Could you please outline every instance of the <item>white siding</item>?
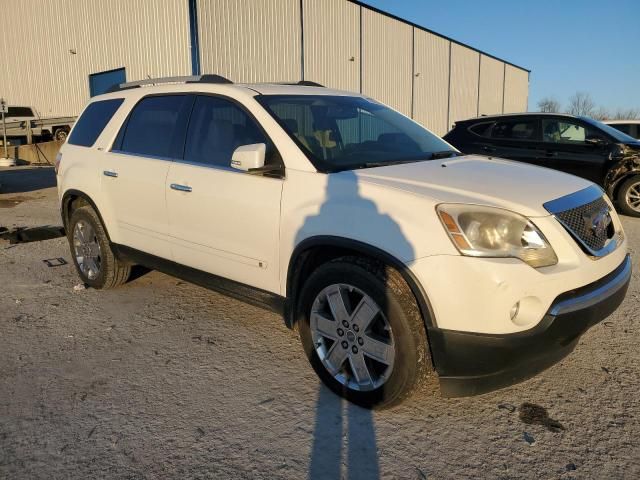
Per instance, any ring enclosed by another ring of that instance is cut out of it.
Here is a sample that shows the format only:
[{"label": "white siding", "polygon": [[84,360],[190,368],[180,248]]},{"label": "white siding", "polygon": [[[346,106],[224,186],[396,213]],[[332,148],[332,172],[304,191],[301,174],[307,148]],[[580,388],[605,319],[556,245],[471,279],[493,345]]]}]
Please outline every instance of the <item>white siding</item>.
[{"label": "white siding", "polygon": [[2,0],[2,12],[9,14],[3,23],[0,44],[3,54],[2,67],[8,69],[0,74],[0,94],[11,104],[33,105],[42,116],[75,115],[83,108],[89,97],[88,74],[125,67],[128,80],[190,74],[188,2],[181,0],[166,0],[159,9],[157,0],[119,0],[99,1],[57,0]]},{"label": "white siding", "polygon": [[504,113],[516,113],[528,111],[528,89],[529,87],[528,72],[510,65],[506,65],[505,76],[505,88]]},{"label": "white siding", "polygon": [[415,59],[414,96],[414,119],[438,135],[444,135],[448,130],[447,120],[448,116],[449,72],[450,41],[427,32],[415,29],[415,47],[414,51]]},{"label": "white siding", "polygon": [[328,87],[359,92],[360,86],[360,15],[361,7],[343,0],[304,0],[303,6],[304,26],[304,59],[305,79],[317,82]]},{"label": "white siding", "polygon": [[412,97],[412,48],[413,38],[411,26],[367,9],[362,9],[363,29],[362,33],[363,49],[362,67],[363,71],[362,86],[363,93],[391,106],[406,115],[411,115]]},{"label": "white siding", "polygon": [[502,113],[504,86],[504,63],[487,56],[481,54],[480,67],[480,86],[479,115],[488,115]]},{"label": "white siding", "polygon": [[449,128],[457,121],[466,119],[476,117],[478,112],[478,91],[479,69],[479,53],[463,46],[453,43],[451,53],[451,69],[450,102]]},{"label": "white siding", "polygon": [[198,0],[197,4],[202,73],[220,74],[235,82],[297,81],[301,79],[301,41],[300,0],[252,0],[248,1],[226,0]]}]

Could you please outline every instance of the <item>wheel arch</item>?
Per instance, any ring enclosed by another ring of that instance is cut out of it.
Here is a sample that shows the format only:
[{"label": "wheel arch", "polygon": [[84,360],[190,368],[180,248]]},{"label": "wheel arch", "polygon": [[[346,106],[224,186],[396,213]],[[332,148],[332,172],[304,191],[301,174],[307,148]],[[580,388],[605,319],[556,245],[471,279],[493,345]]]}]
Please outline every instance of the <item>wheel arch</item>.
[{"label": "wheel arch", "polygon": [[81,204],[85,204],[91,206],[98,216],[109,241],[111,243],[111,238],[108,229],[100,212],[100,211],[95,203],[89,195],[81,191],[73,189],[69,189],[63,195],[61,205],[61,214],[65,231],[68,231],[68,224],[73,210],[71,207],[76,201],[81,201]]},{"label": "wheel arch", "polygon": [[407,283],[415,298],[427,330],[435,325],[435,319],[432,307],[423,287],[411,270],[401,261],[394,256],[375,246],[356,240],[343,237],[322,235],[308,238],[299,243],[295,248],[291,256],[287,270],[286,295],[288,306],[285,321],[289,328],[293,328],[295,322],[294,317],[295,307],[301,279],[306,277],[313,272],[316,268],[330,260],[344,256],[352,255],[368,257],[396,269]]}]

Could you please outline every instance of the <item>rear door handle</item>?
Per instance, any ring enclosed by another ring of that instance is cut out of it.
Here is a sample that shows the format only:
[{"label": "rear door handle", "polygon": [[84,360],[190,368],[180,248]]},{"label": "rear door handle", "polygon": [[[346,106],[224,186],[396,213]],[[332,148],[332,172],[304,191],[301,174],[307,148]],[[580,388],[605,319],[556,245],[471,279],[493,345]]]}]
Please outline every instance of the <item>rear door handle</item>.
[{"label": "rear door handle", "polygon": [[553,157],[557,156],[557,152],[556,151],[546,150],[545,153],[546,156],[549,157]]},{"label": "rear door handle", "polygon": [[187,186],[173,183],[174,184],[170,184],[170,188],[177,191],[186,192],[192,192],[192,187]]},{"label": "rear door handle", "polygon": [[482,146],[482,150],[485,152],[491,153],[495,152],[495,148],[493,147],[486,146]]},{"label": "rear door handle", "polygon": [[104,172],[103,170],[103,175],[109,177],[116,178],[118,177],[118,173],[114,171],[110,170],[105,170]]}]

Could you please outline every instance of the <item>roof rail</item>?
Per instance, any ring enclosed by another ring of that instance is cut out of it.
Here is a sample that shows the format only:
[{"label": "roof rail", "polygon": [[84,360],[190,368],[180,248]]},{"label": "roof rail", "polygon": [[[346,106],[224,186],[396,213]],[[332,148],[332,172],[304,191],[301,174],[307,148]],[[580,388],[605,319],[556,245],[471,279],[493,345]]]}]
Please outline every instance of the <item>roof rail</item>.
[{"label": "roof rail", "polygon": [[203,74],[205,75],[191,76],[182,76],[168,77],[135,81],[118,84],[113,85],[106,93],[110,93],[128,89],[136,88],[149,85],[153,85],[173,83],[199,83],[222,84],[232,84],[232,81],[219,75],[211,74]]}]

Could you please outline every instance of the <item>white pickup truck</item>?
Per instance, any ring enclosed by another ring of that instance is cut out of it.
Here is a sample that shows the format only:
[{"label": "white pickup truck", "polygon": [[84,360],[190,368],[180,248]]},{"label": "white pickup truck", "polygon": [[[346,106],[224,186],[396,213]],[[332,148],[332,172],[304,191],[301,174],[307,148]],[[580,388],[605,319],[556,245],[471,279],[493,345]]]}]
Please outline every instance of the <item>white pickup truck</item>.
[{"label": "white pickup truck", "polygon": [[7,115],[5,113],[5,120],[7,131],[7,136],[10,143],[23,143],[23,141],[28,140],[29,136],[46,140],[52,139],[64,141],[76,119],[72,116],[62,117],[42,118],[33,107],[27,106],[9,106]]}]

